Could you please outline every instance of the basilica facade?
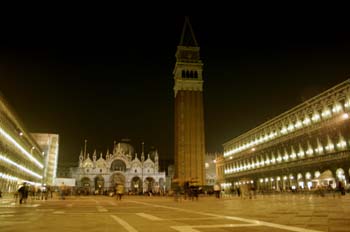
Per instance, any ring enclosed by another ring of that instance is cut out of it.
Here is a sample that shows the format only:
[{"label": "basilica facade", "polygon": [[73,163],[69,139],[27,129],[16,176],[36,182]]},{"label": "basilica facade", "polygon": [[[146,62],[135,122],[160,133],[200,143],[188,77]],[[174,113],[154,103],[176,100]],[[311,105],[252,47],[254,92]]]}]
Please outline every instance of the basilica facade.
[{"label": "basilica facade", "polygon": [[122,143],[114,143],[114,147],[112,153],[108,151],[104,156],[101,152],[98,157],[96,150],[94,151],[92,156],[88,153],[86,153],[86,149],[82,151],[79,157],[79,167],[72,169],[72,177],[76,179],[77,191],[85,193],[96,193],[100,194],[104,192],[109,192],[114,191],[117,185],[120,184],[124,185],[125,192],[132,194],[139,194],[147,192],[158,193],[162,193],[165,189],[165,172],[159,172],[159,160],[158,151],[156,150],[149,152],[146,158],[144,153],[143,148],[140,157],[134,152],[134,148],[128,143],[120,142]]}]

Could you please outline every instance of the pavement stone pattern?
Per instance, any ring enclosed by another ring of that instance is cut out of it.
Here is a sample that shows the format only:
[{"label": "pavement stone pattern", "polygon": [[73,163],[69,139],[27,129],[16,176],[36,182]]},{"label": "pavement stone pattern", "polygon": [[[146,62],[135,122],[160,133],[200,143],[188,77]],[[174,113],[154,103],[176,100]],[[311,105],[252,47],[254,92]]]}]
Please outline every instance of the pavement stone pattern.
[{"label": "pavement stone pattern", "polygon": [[106,231],[135,232],[142,231],[177,232],[233,232],[238,231],[257,232],[294,231],[305,232],[328,231],[335,232],[350,231],[350,195],[330,195],[323,197],[316,195],[290,194],[279,194],[277,195],[258,195],[251,199],[247,198],[243,199],[236,196],[228,196],[218,199],[213,196],[204,196],[195,201],[182,199],[177,201],[172,197],[166,197],[154,196],[150,197],[138,196],[124,196],[122,200],[118,200],[114,197],[102,196],[71,196],[62,201],[57,197],[46,200],[34,200],[28,199],[27,203],[21,205],[8,195],[0,199],[0,232],[17,231],[54,231]]}]

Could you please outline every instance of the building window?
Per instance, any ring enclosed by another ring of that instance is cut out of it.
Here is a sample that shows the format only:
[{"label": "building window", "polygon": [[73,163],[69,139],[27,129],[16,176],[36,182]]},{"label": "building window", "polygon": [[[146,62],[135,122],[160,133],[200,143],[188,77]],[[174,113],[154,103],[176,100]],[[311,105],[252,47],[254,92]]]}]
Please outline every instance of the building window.
[{"label": "building window", "polygon": [[135,173],[137,173],[137,169],[135,169]]},{"label": "building window", "polygon": [[102,173],[102,169],[100,169],[100,173]]}]

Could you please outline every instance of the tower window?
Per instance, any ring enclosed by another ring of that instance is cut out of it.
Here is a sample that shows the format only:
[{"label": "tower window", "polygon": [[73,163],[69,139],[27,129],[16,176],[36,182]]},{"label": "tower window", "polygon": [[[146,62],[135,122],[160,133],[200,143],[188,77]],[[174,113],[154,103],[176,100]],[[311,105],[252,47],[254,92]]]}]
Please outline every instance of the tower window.
[{"label": "tower window", "polygon": [[194,73],[194,78],[197,79],[198,78],[198,74],[196,70]]},{"label": "tower window", "polygon": [[184,72],[186,71],[182,70],[182,78],[185,78],[186,73]]}]

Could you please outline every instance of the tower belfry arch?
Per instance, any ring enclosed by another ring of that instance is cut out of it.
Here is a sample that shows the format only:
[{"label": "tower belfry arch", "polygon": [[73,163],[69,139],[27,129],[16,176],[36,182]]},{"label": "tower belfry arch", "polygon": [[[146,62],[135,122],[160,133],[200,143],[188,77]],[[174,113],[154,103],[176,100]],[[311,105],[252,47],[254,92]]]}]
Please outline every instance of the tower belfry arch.
[{"label": "tower belfry arch", "polygon": [[202,76],[203,68],[203,64],[200,58],[200,50],[188,17],[186,17],[179,44],[175,55],[176,61],[173,72],[174,78],[175,116],[175,148],[174,152],[175,156],[175,177],[181,182],[196,180],[202,186],[205,182],[204,164],[205,150],[204,115],[203,104],[203,80]]}]

